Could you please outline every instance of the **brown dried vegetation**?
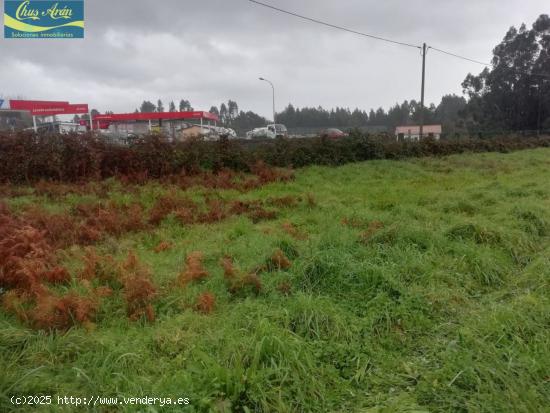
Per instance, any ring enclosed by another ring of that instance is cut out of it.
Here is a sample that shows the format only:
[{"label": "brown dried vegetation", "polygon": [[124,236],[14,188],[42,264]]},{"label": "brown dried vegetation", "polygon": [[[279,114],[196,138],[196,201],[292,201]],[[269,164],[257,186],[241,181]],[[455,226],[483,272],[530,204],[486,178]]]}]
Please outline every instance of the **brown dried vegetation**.
[{"label": "brown dried vegetation", "polygon": [[281,226],[284,232],[285,232],[292,237],[298,240],[303,240],[307,239],[307,234],[306,234],[298,229],[293,223],[287,221],[282,223]]},{"label": "brown dried vegetation", "polygon": [[224,271],[224,278],[227,280],[232,280],[237,277],[237,273],[234,267],[234,265],[231,257],[227,256],[224,256],[220,261],[220,263]]},{"label": "brown dried vegetation", "polygon": [[290,282],[284,281],[277,286],[277,290],[282,294],[287,296],[291,294],[292,290]]},{"label": "brown dried vegetation", "polygon": [[197,299],[197,302],[195,306],[195,310],[202,313],[207,314],[211,313],[215,307],[215,295],[209,292],[201,293]]},{"label": "brown dried vegetation", "polygon": [[36,306],[26,313],[27,320],[34,328],[47,330],[51,329],[66,330],[75,325],[89,325],[94,320],[99,304],[99,300],[71,292],[61,297],[49,292],[36,296]]},{"label": "brown dried vegetation", "polygon": [[0,242],[0,286],[9,290],[3,297],[2,303],[5,310],[14,314],[22,321],[37,329],[54,329],[65,330],[76,324],[89,324],[95,316],[99,303],[97,299],[83,296],[73,291],[61,296],[50,291],[49,284],[67,284],[72,279],[69,273],[65,268],[56,265],[53,248],[46,240],[45,231],[40,231],[13,217],[5,206],[0,206],[0,234],[2,238]]},{"label": "brown dried vegetation", "polygon": [[382,222],[378,221],[374,220],[376,221],[371,221],[368,226],[367,229],[360,234],[360,238],[361,242],[368,242],[372,237],[372,236],[380,230],[384,228],[384,224]]},{"label": "brown dried vegetation", "polygon": [[193,251],[187,255],[186,260],[186,269],[182,272],[178,278],[178,282],[182,287],[194,281],[202,280],[208,276],[208,272],[206,270],[203,266],[203,253],[200,251]]},{"label": "brown dried vegetation", "polygon": [[300,200],[299,198],[292,196],[287,196],[275,198],[269,198],[268,201],[269,204],[277,207],[284,208],[295,207],[299,204]]},{"label": "brown dried vegetation", "polygon": [[220,262],[224,270],[224,278],[225,278],[228,291],[233,295],[248,295],[251,293],[258,295],[262,289],[262,285],[261,280],[255,272],[248,273],[235,269],[232,258],[227,256],[222,258]]},{"label": "brown dried vegetation", "polygon": [[286,256],[282,250],[278,248],[274,252],[268,261],[267,266],[269,270],[285,270],[290,268],[292,264],[290,260]]},{"label": "brown dried vegetation", "polygon": [[126,260],[121,266],[121,272],[120,276],[123,287],[124,296],[126,301],[128,318],[135,321],[143,316],[150,322],[155,321],[155,314],[152,305],[152,301],[157,294],[156,288],[151,280],[149,272],[138,260],[134,253],[130,252]]},{"label": "brown dried vegetation", "polygon": [[163,241],[159,243],[153,250],[155,253],[159,253],[165,251],[166,251],[172,248],[172,244],[166,241]]},{"label": "brown dried vegetation", "polygon": [[250,171],[252,176],[226,168],[223,168],[216,172],[195,170],[190,173],[183,171],[178,175],[170,175],[162,178],[162,182],[170,183],[175,185],[184,190],[194,187],[199,186],[211,189],[234,189],[243,192],[251,190],[272,182],[288,181],[294,178],[292,170],[286,169],[269,167],[260,161],[250,167]]},{"label": "brown dried vegetation", "polygon": [[169,215],[184,208],[194,212],[198,209],[196,204],[192,200],[178,196],[173,192],[171,192],[166,195],[159,198],[151,210],[149,216],[149,222],[152,224],[157,225]]}]

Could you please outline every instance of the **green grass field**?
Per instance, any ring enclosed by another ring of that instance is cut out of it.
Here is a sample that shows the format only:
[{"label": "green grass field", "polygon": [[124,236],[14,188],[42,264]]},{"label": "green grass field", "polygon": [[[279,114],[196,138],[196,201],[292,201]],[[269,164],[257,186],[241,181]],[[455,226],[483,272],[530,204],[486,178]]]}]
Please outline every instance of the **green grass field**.
[{"label": "green grass field", "polygon": [[[68,411],[369,412],[550,412],[550,149],[538,149],[505,154],[480,154],[396,161],[375,161],[335,167],[311,167],[296,171],[295,181],[267,185],[246,193],[195,188],[186,192],[190,198],[210,197],[253,200],[292,196],[303,199],[297,205],[281,206],[276,219],[253,223],[247,216],[235,216],[215,224],[183,225],[170,216],[154,229],[106,239],[95,248],[122,261],[132,249],[150,269],[159,293],[153,302],[157,321],[129,321],[123,302],[115,296],[104,302],[93,328],[75,327],[66,332],[51,333],[29,329],[8,312],[0,312],[0,411],[34,411],[35,407],[12,405],[11,395],[92,396],[189,397],[188,407],[132,406],[107,407],[41,406],[38,411]],[[246,272],[265,263],[278,247],[293,262],[289,269],[270,268],[259,273],[263,287],[259,294],[232,294],[227,290],[220,259],[231,255],[237,268]],[[95,195],[67,195],[56,199],[29,194],[4,200],[14,212],[35,204],[53,212],[62,212],[83,201],[95,201]],[[119,182],[110,182],[109,199],[119,202],[138,201],[147,208],[169,188],[151,182],[135,192],[124,191]],[[187,253],[202,250],[208,277],[180,288],[173,282],[184,269]],[[84,247],[74,246],[60,253],[64,262],[76,275]],[[194,310],[197,296],[207,291],[215,295],[216,305],[210,314]],[[152,250],[163,240],[173,247],[158,253]]]}]

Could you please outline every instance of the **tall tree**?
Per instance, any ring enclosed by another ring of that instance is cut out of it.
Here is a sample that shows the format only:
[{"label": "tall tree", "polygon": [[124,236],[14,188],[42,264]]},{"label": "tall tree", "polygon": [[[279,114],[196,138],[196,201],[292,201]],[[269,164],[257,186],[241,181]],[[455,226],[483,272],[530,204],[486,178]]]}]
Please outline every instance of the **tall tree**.
[{"label": "tall tree", "polygon": [[143,113],[147,113],[154,112],[156,108],[156,107],[152,102],[148,101],[143,101],[143,102],[140,107],[140,112]]},{"label": "tall tree", "polygon": [[548,15],[540,15],[530,30],[523,24],[519,29],[511,27],[501,42],[493,51],[492,67],[484,69],[478,76],[468,74],[462,85],[465,93],[470,97],[465,113],[470,130],[494,130],[505,129],[510,130],[537,129],[539,114],[542,119],[550,118],[550,103],[548,97],[550,82],[544,79],[550,78],[550,19]]},{"label": "tall tree", "polygon": [[188,100],[181,99],[179,103],[179,111],[193,111],[193,108]]},{"label": "tall tree", "polygon": [[176,112],[176,107],[174,101],[171,101],[169,105],[169,112]]},{"label": "tall tree", "polygon": [[462,114],[467,104],[466,98],[453,94],[443,96],[440,103],[437,107],[435,113],[435,118],[438,123],[442,124],[443,132],[447,134],[450,134],[458,132],[462,132],[464,127],[462,118]]},{"label": "tall tree", "polygon": [[162,102],[161,99],[158,99],[157,106],[157,112],[164,112],[164,107]]},{"label": "tall tree", "polygon": [[253,112],[249,111],[248,112],[240,111],[238,115],[233,120],[231,127],[236,130],[239,135],[244,135],[248,131],[253,129],[257,127],[265,126],[267,122],[265,118],[260,116]]},{"label": "tall tree", "polygon": [[222,124],[227,124],[228,122],[228,110],[226,105],[224,104],[226,103],[222,103],[220,106],[219,116]]},{"label": "tall tree", "polygon": [[231,124],[234,119],[238,116],[239,112],[238,106],[237,102],[236,102],[232,100],[228,100],[227,107],[227,123]]}]

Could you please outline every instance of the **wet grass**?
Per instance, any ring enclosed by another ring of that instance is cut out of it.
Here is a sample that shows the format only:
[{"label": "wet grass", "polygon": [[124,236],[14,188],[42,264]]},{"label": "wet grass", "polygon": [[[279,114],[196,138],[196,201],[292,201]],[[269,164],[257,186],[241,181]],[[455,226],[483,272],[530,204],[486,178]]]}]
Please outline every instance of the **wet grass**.
[{"label": "wet grass", "polygon": [[[426,412],[545,412],[550,404],[550,186],[550,149],[540,149],[504,154],[459,155],[446,158],[358,163],[335,168],[312,167],[297,171],[295,181],[267,185],[242,195],[233,190],[215,192],[224,199],[266,200],[294,196],[305,201],[277,209],[277,219],[257,222],[241,214],[213,224],[184,225],[170,215],[158,227],[103,240],[96,247],[98,252],[123,260],[131,249],[149,267],[159,292],[153,303],[157,321],[128,321],[124,305],[114,297],[101,306],[94,329],[76,327],[64,333],[29,330],[10,313],[0,312],[0,411],[30,411],[10,404],[10,395],[126,396],[189,397],[191,402],[184,411],[240,411],[289,412],[293,411]],[[22,191],[23,196],[5,199],[15,212],[35,204],[54,212],[66,211],[83,200],[94,201],[95,195],[69,195],[53,198]],[[140,202],[146,209],[170,189],[153,183],[130,193],[114,181],[107,198],[121,202]],[[257,268],[262,290],[231,293],[220,260],[230,256],[236,270],[246,274]],[[186,257],[194,251],[203,251],[202,264],[209,275],[177,289],[174,282],[186,267]],[[60,253],[64,262],[76,276],[84,247],[72,246]],[[292,263],[290,267],[273,264],[273,255],[279,249]],[[203,311],[197,311],[197,300],[209,293],[216,299]],[[119,411],[182,411],[168,406],[148,409],[126,406]],[[185,194],[195,200],[214,192],[194,188]],[[40,411],[77,411],[75,407],[43,406]],[[171,247],[154,251],[162,241]],[[94,411],[118,411],[103,407]]]}]

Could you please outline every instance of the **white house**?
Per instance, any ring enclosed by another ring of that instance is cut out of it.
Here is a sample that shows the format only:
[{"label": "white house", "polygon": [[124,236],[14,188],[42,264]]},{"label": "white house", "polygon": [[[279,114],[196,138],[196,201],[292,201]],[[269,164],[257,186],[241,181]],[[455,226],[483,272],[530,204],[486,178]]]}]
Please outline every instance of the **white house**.
[{"label": "white house", "polygon": [[[396,128],[395,135],[399,141],[404,139],[409,140],[418,140],[420,136],[420,126],[416,125],[411,125],[407,126],[399,126]],[[423,137],[431,137],[439,141],[442,131],[442,125],[423,125]]]}]

